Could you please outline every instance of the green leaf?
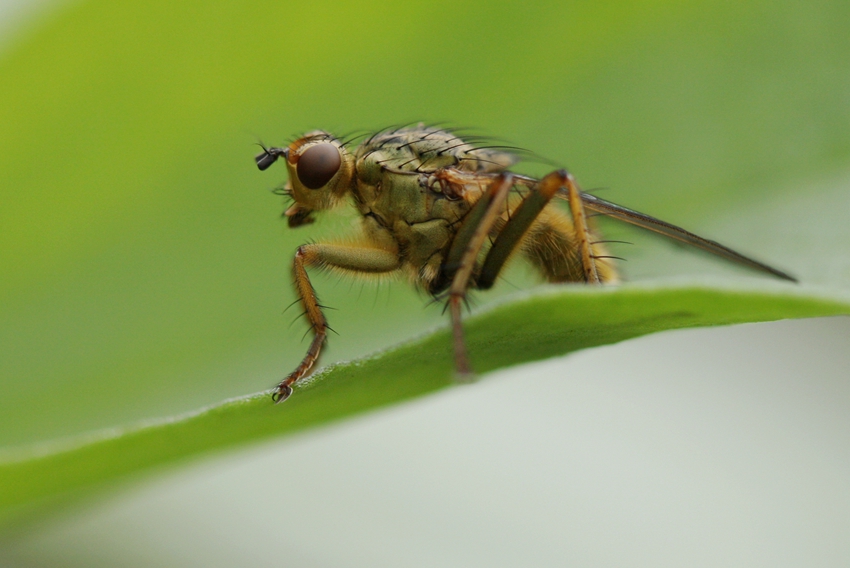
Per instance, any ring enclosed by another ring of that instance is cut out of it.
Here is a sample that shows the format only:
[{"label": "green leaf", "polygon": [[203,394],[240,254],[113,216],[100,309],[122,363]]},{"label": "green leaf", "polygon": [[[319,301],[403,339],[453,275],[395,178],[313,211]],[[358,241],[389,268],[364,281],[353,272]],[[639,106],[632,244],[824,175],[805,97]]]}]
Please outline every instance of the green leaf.
[{"label": "green leaf", "polygon": [[[329,367],[296,391],[283,405],[273,405],[268,392],[237,398],[189,414],[102,432],[21,452],[0,462],[0,506],[9,521],[14,515],[59,502],[63,496],[109,483],[119,477],[203,453],[302,429],[408,399],[451,385],[453,373],[449,333],[443,329],[371,357]],[[655,288],[627,287],[598,291],[548,288],[510,300],[468,320],[467,325],[469,344],[475,365],[481,372],[632,338],[661,330],[788,318],[850,314],[850,302],[817,298],[787,291],[774,293],[703,288]]]},{"label": "green leaf", "polygon": [[[807,287],[778,287],[766,279],[741,290],[736,271],[629,233],[638,246],[615,251],[631,260],[623,269],[631,281],[670,275],[721,274],[720,285],[586,291],[541,289],[487,310],[469,321],[471,355],[480,372],[669,328],[848,313],[846,293],[850,280],[849,114],[845,68],[850,51],[850,12],[844,2],[720,2],[510,3],[498,11],[485,3],[434,0],[401,3],[388,12],[384,2],[282,3],[261,7],[237,1],[130,4],[91,0],[63,7],[0,55],[0,167],[2,192],[0,254],[0,448],[0,501],[5,519],[107,486],[110,481],[162,464],[302,428],[450,385],[449,342],[444,330],[362,363],[335,366],[281,407],[273,407],[264,396],[225,400],[269,387],[303,355],[302,327],[289,328],[281,313],[294,298],[288,285],[290,256],[300,242],[335,237],[347,231],[349,219],[329,217],[302,231],[289,231],[278,220],[283,205],[266,191],[283,181],[279,168],[258,173],[252,162],[257,137],[276,145],[297,131],[323,127],[341,133],[422,118],[468,124],[568,165],[585,187],[612,187],[604,196],[739,248],[800,277]],[[352,359],[443,322],[443,316],[402,284],[364,293],[319,274],[315,282],[336,328],[325,361]],[[541,173],[551,166],[528,163],[528,173]],[[475,299],[490,303],[504,289]],[[524,283],[523,274],[510,273],[508,281]],[[611,225],[609,239],[627,230]]]}]

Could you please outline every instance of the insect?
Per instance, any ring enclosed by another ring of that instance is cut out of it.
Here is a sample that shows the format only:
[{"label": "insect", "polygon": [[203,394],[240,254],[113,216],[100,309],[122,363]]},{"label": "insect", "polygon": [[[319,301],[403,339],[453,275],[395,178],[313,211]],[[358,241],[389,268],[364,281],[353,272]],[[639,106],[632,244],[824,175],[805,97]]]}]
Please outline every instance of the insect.
[{"label": "insect", "polygon": [[451,318],[455,367],[461,378],[471,374],[461,321],[463,303],[469,289],[490,289],[509,259],[521,255],[549,282],[615,283],[619,277],[587,211],[605,215],[646,229],[784,280],[796,281],[790,275],[668,223],[581,191],[572,175],[561,168],[538,180],[509,171],[518,161],[517,153],[506,147],[474,145],[448,130],[421,124],[376,132],[353,149],[325,131],[311,131],[285,147],[265,147],[255,159],[259,170],[265,170],[282,157],[290,178],[281,191],[294,201],[283,213],[292,228],[313,222],[314,214],[350,202],[362,217],[362,233],[342,242],[304,244],[297,248],[293,263],[293,282],[314,336],[302,361],[272,392],[277,403],[292,395],[292,385],[310,373],[327,339],[328,323],[308,275],[307,267],[333,270],[357,275],[402,273],[416,286],[436,298],[445,298]]}]

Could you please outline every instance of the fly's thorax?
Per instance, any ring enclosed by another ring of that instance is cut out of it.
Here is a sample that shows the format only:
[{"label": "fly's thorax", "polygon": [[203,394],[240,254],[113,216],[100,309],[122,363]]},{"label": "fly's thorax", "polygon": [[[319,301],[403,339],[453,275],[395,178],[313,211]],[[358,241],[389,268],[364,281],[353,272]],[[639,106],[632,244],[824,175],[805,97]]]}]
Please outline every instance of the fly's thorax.
[{"label": "fly's thorax", "polygon": [[432,175],[388,170],[383,170],[377,182],[370,184],[366,183],[358,176],[355,192],[358,198],[358,206],[362,214],[373,214],[384,221],[388,227],[393,227],[397,221],[409,225],[421,223],[436,219],[443,219],[453,223],[462,218],[469,208],[469,203],[460,197],[451,193],[445,193],[440,183],[435,183]]},{"label": "fly's thorax", "polygon": [[354,158],[336,138],[323,131],[312,131],[289,145],[286,157],[286,164],[289,174],[289,192],[296,204],[286,212],[288,216],[316,210],[330,209],[336,205],[351,187],[354,171]]},{"label": "fly's thorax", "polygon": [[375,184],[381,177],[383,171],[430,173],[449,167],[470,172],[485,172],[502,171],[517,161],[516,157],[509,153],[491,149],[479,148],[472,144],[466,142],[457,135],[446,130],[421,125],[384,131],[374,135],[364,142],[355,152],[358,176],[364,183]]},{"label": "fly's thorax", "polygon": [[459,226],[458,222],[469,211],[470,203],[455,196],[448,196],[440,191],[440,184],[434,184],[430,175],[384,170],[376,184],[357,183],[358,208],[363,216],[367,234],[374,240],[387,238],[399,249],[401,265],[416,285],[427,290],[431,281],[437,276],[445,254]]}]

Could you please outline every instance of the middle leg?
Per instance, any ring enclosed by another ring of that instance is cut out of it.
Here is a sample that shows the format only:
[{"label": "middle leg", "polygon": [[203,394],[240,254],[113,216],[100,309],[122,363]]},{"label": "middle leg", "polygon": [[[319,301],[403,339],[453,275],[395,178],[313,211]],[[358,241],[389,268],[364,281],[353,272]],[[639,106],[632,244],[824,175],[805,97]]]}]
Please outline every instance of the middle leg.
[{"label": "middle leg", "polygon": [[500,175],[493,180],[482,197],[477,201],[465,218],[448,252],[445,269],[451,278],[448,303],[451,317],[454,343],[455,365],[460,380],[468,380],[472,373],[465,344],[461,320],[462,304],[470,284],[471,276],[484,243],[507,203],[509,192],[513,185],[513,175],[505,173]]}]

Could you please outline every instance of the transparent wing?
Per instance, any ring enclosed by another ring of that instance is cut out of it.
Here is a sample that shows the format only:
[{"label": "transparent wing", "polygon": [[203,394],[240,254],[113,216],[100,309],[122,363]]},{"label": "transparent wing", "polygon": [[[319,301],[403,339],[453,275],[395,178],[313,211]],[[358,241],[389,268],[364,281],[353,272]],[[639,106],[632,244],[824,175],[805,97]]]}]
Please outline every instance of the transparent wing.
[{"label": "transparent wing", "polygon": [[657,233],[708,252],[715,255],[759,271],[764,272],[788,281],[797,282],[797,279],[784,272],[743,255],[717,242],[703,238],[679,227],[644,214],[582,192],[581,195],[584,205],[588,209]]}]

